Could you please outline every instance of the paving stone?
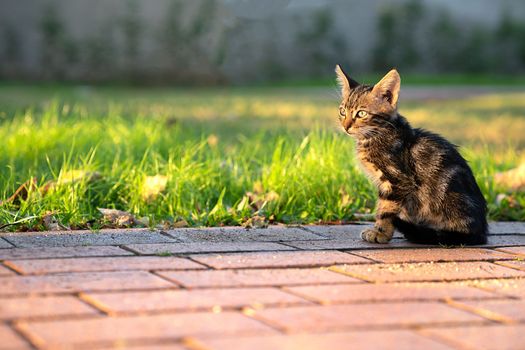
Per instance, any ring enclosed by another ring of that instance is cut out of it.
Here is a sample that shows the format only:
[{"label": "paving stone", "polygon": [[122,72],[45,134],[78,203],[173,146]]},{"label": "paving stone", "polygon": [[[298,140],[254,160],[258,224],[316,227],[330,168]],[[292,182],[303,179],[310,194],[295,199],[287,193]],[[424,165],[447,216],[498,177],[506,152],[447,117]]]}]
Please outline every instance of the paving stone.
[{"label": "paving stone", "polygon": [[278,326],[287,331],[299,332],[304,331],[333,331],[354,328],[367,328],[377,326],[390,326],[395,327],[418,326],[457,322],[464,322],[473,323],[486,321],[479,316],[460,310],[455,309],[444,304],[428,302],[405,302],[401,303],[352,304],[320,306],[301,306],[276,309],[266,309],[253,311],[254,317]]},{"label": "paving stone", "polygon": [[277,267],[317,266],[329,266],[335,264],[339,264],[368,263],[370,260],[345,253],[334,251],[314,251],[310,252],[300,251],[294,252],[270,252],[248,253],[233,253],[225,254],[191,255],[192,259],[218,269],[231,268]]},{"label": "paving stone", "polygon": [[485,247],[492,247],[515,246],[525,246],[525,235],[492,235],[488,237],[488,243],[482,246]]},{"label": "paving stone", "polygon": [[124,257],[98,257],[76,258],[52,259],[38,259],[20,260],[4,261],[4,264],[24,274],[44,274],[66,272],[108,271],[141,270],[168,269],[201,269],[205,267],[185,258],[167,256],[163,257],[155,256],[126,256]]},{"label": "paving stone", "polygon": [[359,237],[353,237],[355,238],[339,239],[333,239],[313,241],[295,241],[285,242],[286,245],[305,250],[343,250],[366,249],[379,249],[383,250],[385,249],[408,248],[430,247],[431,246],[411,243],[404,239],[394,239],[387,244],[381,244],[371,243],[364,241]]},{"label": "paving stone", "polygon": [[302,298],[286,293],[275,288],[228,288],[226,289],[174,290],[139,292],[105,293],[92,293],[86,294],[82,297],[99,308],[112,314],[116,313],[178,310],[212,309],[220,311],[223,307],[238,307],[249,306],[260,308],[267,305],[280,306],[292,304],[306,304],[311,303]]},{"label": "paving stone", "polygon": [[25,232],[9,233],[3,234],[3,238],[18,247],[36,247],[71,246],[117,245],[147,243],[161,243],[176,242],[177,240],[153,231],[145,230],[105,230],[98,232],[75,231],[39,232]]},{"label": "paving stone", "polygon": [[28,259],[51,258],[85,257],[94,256],[125,256],[134,255],[133,253],[115,246],[87,246],[83,247],[49,247],[27,248],[15,248],[3,250],[0,250],[0,260]]},{"label": "paving stone", "polygon": [[3,324],[0,324],[0,340],[1,338],[0,347],[3,350],[14,350],[31,349],[30,345],[17,334],[16,334],[14,330]]},{"label": "paving stone", "polygon": [[295,250],[295,248],[272,242],[197,242],[195,243],[175,243],[153,244],[144,244],[126,245],[126,247],[141,254],[159,254],[164,253],[177,254],[200,253],[211,253],[234,252],[267,251]]},{"label": "paving stone", "polygon": [[500,295],[522,298],[525,298],[525,279],[492,279],[488,280],[481,280],[469,281],[468,284],[485,290],[488,290]]},{"label": "paving stone", "polygon": [[519,322],[520,321],[525,321],[525,300],[467,300],[456,303],[467,307],[465,309],[484,315],[484,313],[498,320],[500,319]]},{"label": "paving stone", "polygon": [[91,343],[110,343],[119,344],[130,341],[142,341],[155,340],[159,342],[185,336],[197,336],[201,335],[208,336],[249,333],[256,334],[275,333],[275,331],[261,323],[236,312],[224,312],[220,313],[187,313],[164,315],[114,317],[108,317],[92,319],[72,320],[63,320],[50,322],[30,321],[19,322],[16,326],[31,336],[37,341],[37,345],[43,348],[74,348]]},{"label": "paving stone", "polygon": [[520,256],[524,256],[525,258],[525,246],[516,246],[512,247],[506,247],[496,248],[496,250],[511,254],[515,254]]},{"label": "paving stone", "polygon": [[372,350],[380,349],[385,350],[414,349],[443,350],[452,348],[438,342],[406,330],[398,330],[394,331],[342,332],[323,334],[282,335],[226,338],[197,339],[206,349],[223,350],[265,350],[270,349],[293,350],[299,349],[318,350],[345,350],[349,349]]},{"label": "paving stone", "polygon": [[184,228],[166,231],[166,233],[182,242],[231,242],[254,241],[274,241],[313,240],[326,239],[320,236],[296,227],[272,226],[266,228],[260,228],[248,229],[240,227],[218,227],[201,229],[197,228]]},{"label": "paving stone", "polygon": [[455,343],[458,348],[465,349],[492,350],[522,350],[524,343],[525,325],[489,325],[485,326],[474,326],[447,328],[426,329],[420,333],[431,336],[437,340],[442,340],[454,345]]},{"label": "paving stone", "polygon": [[123,272],[105,272],[73,273],[39,276],[24,276],[0,277],[0,295],[32,294],[37,293],[54,293],[65,292],[88,291],[125,290],[157,289],[160,288],[173,288],[177,286],[159,277],[144,271],[125,271]]},{"label": "paving stone", "polygon": [[495,262],[499,265],[511,268],[520,270],[525,271],[525,261],[523,260],[515,260],[513,261],[501,261]]},{"label": "paving stone", "polygon": [[162,271],[157,273],[166,278],[174,281],[188,288],[201,287],[235,287],[258,286],[273,286],[294,285],[315,284],[338,283],[362,283],[362,281],[357,279],[320,268],[285,268],[281,269],[263,269],[221,270],[173,271]]},{"label": "paving stone", "polygon": [[5,240],[0,237],[0,249],[9,248],[13,248],[14,246]]},{"label": "paving stone", "polygon": [[348,274],[354,277],[369,281],[380,282],[421,281],[446,281],[470,279],[489,278],[525,277],[525,272],[508,268],[487,262],[444,262],[442,263],[417,263],[393,264],[353,265],[338,266],[331,268],[332,270]]},{"label": "paving stone", "polygon": [[492,293],[464,285],[449,283],[414,283],[392,284],[350,284],[286,287],[285,290],[323,304],[354,302],[398,301],[419,300],[442,300],[448,298],[462,299],[465,298],[494,298],[496,295]]},{"label": "paving stone", "polygon": [[473,248],[424,248],[420,249],[400,249],[394,250],[388,249],[374,250],[352,251],[352,253],[361,256],[380,262],[389,263],[422,262],[466,261],[505,260],[515,259],[515,256],[501,252],[487,249]]},{"label": "paving stone", "polygon": [[168,340],[164,340],[162,344],[147,342],[145,342],[149,344],[144,344],[144,342],[141,342],[142,345],[129,344],[129,342],[117,342],[116,344],[107,346],[100,346],[90,347],[90,349],[95,350],[113,350],[117,349],[124,350],[122,349],[139,350],[188,350],[188,348],[178,343],[173,343]]},{"label": "paving stone", "polygon": [[0,265],[0,277],[3,276],[11,276],[16,275],[16,273],[4,266]]},{"label": "paving stone", "polygon": [[0,298],[0,319],[6,320],[13,319],[41,317],[57,317],[61,316],[95,315],[99,313],[97,311],[83,302],[72,296],[48,296],[44,297],[36,296],[21,297]]},{"label": "paving stone", "polygon": [[360,239],[360,233],[364,230],[368,228],[373,227],[373,223],[362,223],[364,224],[340,225],[309,225],[303,226],[305,229],[314,233],[331,239],[340,240],[350,239],[351,240],[356,239]]},{"label": "paving stone", "polygon": [[489,222],[489,234],[493,235],[504,234],[525,234],[525,223],[521,222]]}]

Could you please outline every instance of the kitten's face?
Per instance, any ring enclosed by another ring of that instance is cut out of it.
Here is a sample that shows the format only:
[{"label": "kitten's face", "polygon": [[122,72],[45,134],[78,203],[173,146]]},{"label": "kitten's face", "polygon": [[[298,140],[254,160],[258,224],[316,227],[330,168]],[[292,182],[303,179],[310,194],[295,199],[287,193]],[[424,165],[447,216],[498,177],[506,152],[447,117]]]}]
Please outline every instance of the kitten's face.
[{"label": "kitten's face", "polygon": [[347,133],[360,138],[366,138],[381,134],[381,129],[390,125],[393,119],[397,117],[397,101],[400,84],[400,78],[398,73],[394,70],[390,71],[381,81],[374,86],[361,85],[347,76],[338,65],[336,68],[337,78],[341,87],[342,101],[339,107],[339,119],[343,128]]}]

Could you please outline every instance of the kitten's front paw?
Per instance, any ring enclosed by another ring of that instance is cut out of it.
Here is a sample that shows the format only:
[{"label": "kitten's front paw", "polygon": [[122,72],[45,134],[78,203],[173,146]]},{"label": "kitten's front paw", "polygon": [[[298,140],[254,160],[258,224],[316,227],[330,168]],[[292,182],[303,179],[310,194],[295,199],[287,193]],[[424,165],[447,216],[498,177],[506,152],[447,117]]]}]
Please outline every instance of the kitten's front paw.
[{"label": "kitten's front paw", "polygon": [[361,232],[361,238],[366,241],[368,242],[375,243],[379,243],[383,244],[387,243],[392,239],[391,235],[388,235],[382,232],[381,232],[374,228],[370,229],[367,229]]}]

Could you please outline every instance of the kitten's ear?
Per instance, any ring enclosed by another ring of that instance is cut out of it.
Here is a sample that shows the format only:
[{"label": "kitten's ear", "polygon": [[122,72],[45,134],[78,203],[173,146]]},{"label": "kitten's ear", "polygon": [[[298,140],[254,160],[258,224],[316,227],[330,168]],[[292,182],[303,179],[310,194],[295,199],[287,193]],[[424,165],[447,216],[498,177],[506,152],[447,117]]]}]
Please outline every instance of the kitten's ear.
[{"label": "kitten's ear", "polygon": [[345,97],[349,95],[351,90],[358,86],[360,84],[359,83],[349,77],[343,70],[340,66],[341,65],[336,65],[336,67],[335,71],[337,76],[337,80],[341,90],[342,96]]},{"label": "kitten's ear", "polygon": [[387,101],[391,104],[393,108],[396,108],[397,103],[399,94],[400,86],[400,76],[396,69],[393,69],[385,75],[373,88],[372,93],[376,94]]}]

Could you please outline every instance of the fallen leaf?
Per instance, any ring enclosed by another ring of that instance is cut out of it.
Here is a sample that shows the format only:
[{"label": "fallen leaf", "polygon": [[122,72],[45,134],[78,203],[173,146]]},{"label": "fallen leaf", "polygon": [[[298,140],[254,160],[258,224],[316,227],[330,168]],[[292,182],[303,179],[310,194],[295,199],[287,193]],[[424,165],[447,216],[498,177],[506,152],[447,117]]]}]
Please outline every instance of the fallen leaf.
[{"label": "fallen leaf", "polygon": [[103,214],[103,219],[107,223],[116,227],[129,227],[138,222],[133,215],[125,211],[115,209],[97,208],[99,212]]},{"label": "fallen leaf", "polygon": [[154,200],[157,196],[165,190],[168,181],[168,177],[164,175],[156,175],[154,176],[146,176],[142,185],[141,194],[142,198],[146,201],[150,201]]},{"label": "fallen leaf", "polygon": [[62,185],[74,183],[84,180],[87,182],[92,182],[98,180],[102,178],[102,176],[99,172],[93,171],[80,170],[70,170],[61,172],[56,182],[56,185]]},{"label": "fallen leaf", "polygon": [[509,189],[513,191],[525,191],[525,163],[518,167],[504,172],[497,173],[494,178],[496,183],[497,184],[502,187]]},{"label": "fallen leaf", "polygon": [[1,206],[8,203],[19,203],[24,200],[26,200],[31,189],[32,189],[36,188],[37,184],[37,182],[36,178],[31,178],[24,183],[8,198],[6,200],[0,201],[0,206]]},{"label": "fallen leaf", "polygon": [[217,146],[219,140],[217,136],[213,134],[212,134],[208,136],[207,141],[208,145],[213,148]]},{"label": "fallen leaf", "polygon": [[266,217],[258,215],[254,215],[254,216],[245,221],[242,225],[243,227],[248,228],[264,228],[268,227],[268,221]]}]

